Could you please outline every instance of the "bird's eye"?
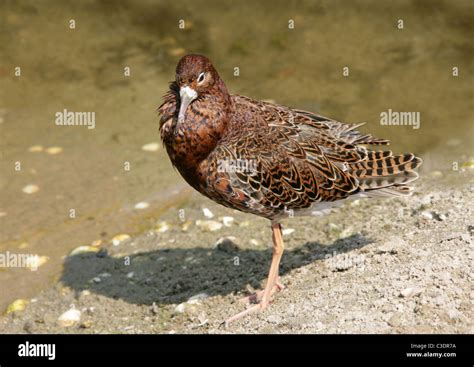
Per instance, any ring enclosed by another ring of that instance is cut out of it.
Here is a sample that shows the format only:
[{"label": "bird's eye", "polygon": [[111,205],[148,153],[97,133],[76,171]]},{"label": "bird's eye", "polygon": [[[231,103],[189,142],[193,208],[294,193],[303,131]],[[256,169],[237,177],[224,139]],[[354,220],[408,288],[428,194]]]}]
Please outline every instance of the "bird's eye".
[{"label": "bird's eye", "polygon": [[201,72],[198,77],[198,80],[197,80],[199,84],[203,82],[204,81],[205,73],[203,72]]}]

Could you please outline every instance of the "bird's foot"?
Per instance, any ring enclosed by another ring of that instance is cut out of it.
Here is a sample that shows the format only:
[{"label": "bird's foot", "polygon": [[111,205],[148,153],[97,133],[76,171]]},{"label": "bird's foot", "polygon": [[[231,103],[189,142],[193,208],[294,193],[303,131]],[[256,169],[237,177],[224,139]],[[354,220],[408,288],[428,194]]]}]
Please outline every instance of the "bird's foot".
[{"label": "bird's foot", "polygon": [[259,311],[263,311],[268,307],[269,303],[269,301],[264,302],[264,298],[258,304],[254,305],[243,311],[231,317],[224,322],[225,327],[226,326],[231,323],[248,315]]},{"label": "bird's foot", "polygon": [[245,310],[231,317],[224,322],[225,327],[230,323],[242,318],[252,313],[263,311],[268,307],[270,302],[270,298],[275,292],[283,290],[285,287],[279,280],[275,280],[275,284],[266,298],[265,290],[259,291],[249,296],[243,298],[238,301],[243,302],[248,304],[257,302],[257,304],[253,305]]},{"label": "bird's foot", "polygon": [[[239,299],[239,302],[246,304],[249,304],[260,303],[264,294],[264,290],[260,290],[248,296]],[[273,287],[271,292],[270,295],[272,295],[276,292],[281,291],[286,288],[285,287],[279,280],[277,280],[274,287]]]}]

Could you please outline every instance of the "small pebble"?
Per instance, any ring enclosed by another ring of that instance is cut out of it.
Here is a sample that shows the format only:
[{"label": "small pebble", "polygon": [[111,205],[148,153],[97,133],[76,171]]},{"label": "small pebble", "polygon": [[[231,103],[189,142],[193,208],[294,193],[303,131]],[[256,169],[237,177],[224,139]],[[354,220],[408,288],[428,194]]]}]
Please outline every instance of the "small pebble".
[{"label": "small pebble", "polygon": [[192,221],[186,221],[186,222],[182,224],[181,229],[183,231],[187,231],[193,223]]},{"label": "small pebble", "polygon": [[461,167],[465,168],[472,169],[474,168],[474,159],[467,161],[462,163],[461,166]]},{"label": "small pebble", "polygon": [[86,297],[90,295],[92,293],[88,290],[84,290],[80,293],[80,297]]},{"label": "small pebble", "polygon": [[22,189],[23,192],[27,194],[31,194],[36,192],[40,189],[39,188],[37,185],[31,184],[26,186]]},{"label": "small pebble", "polygon": [[229,216],[224,216],[223,218],[222,216],[222,221],[225,227],[231,227],[232,223],[234,222],[234,218]]},{"label": "small pebble", "polygon": [[254,239],[250,239],[250,241],[249,241],[251,245],[255,246],[259,246],[260,244],[260,242],[258,240]]},{"label": "small pebble", "polygon": [[114,246],[118,246],[119,245],[123,242],[129,240],[131,237],[127,234],[121,234],[114,236],[112,239],[112,243]]},{"label": "small pebble", "polygon": [[134,208],[138,210],[140,210],[148,208],[151,205],[147,202],[140,202],[136,204],[135,204]]},{"label": "small pebble", "polygon": [[436,212],[433,212],[432,214],[435,219],[439,221],[445,221],[447,218],[445,214],[440,213]]},{"label": "small pebble", "polygon": [[4,313],[8,314],[23,311],[26,307],[28,303],[28,300],[24,299],[17,299],[8,306],[6,312]]},{"label": "small pebble", "polygon": [[58,319],[58,324],[62,327],[70,327],[76,324],[80,321],[81,316],[81,312],[78,310],[73,308],[63,313]]},{"label": "small pebble", "polygon": [[80,325],[80,328],[87,329],[91,328],[93,324],[92,320],[87,320],[83,321]]},{"label": "small pebble", "polygon": [[197,226],[206,231],[213,231],[220,230],[223,226],[223,224],[219,222],[210,220],[200,221],[202,220],[197,220],[196,223]]},{"label": "small pebble", "polygon": [[397,327],[401,325],[402,323],[402,318],[400,313],[396,313],[392,315],[387,322],[389,325],[393,327]]},{"label": "small pebble", "polygon": [[214,214],[207,208],[203,208],[202,210],[205,217],[210,219],[214,217]]},{"label": "small pebble", "polygon": [[426,219],[431,220],[433,219],[433,215],[432,213],[427,211],[423,211],[421,214],[422,217]]},{"label": "small pebble", "polygon": [[100,239],[96,240],[94,240],[91,244],[92,247],[98,247],[102,244],[102,240]]},{"label": "small pebble", "polygon": [[422,289],[419,288],[409,287],[407,288],[406,288],[400,292],[400,296],[406,298],[419,295],[422,293]]},{"label": "small pebble", "polygon": [[31,334],[35,332],[36,331],[36,327],[35,323],[31,320],[28,320],[24,323],[23,330],[26,332]]},{"label": "small pebble", "polygon": [[49,147],[45,150],[47,154],[53,155],[61,153],[63,150],[63,148],[55,146],[51,147]]},{"label": "small pebble", "polygon": [[169,230],[169,225],[164,221],[160,222],[155,226],[155,232],[159,233],[163,233]]},{"label": "small pebble", "polygon": [[209,296],[207,293],[203,292],[198,294],[197,294],[193,296],[188,299],[187,303],[191,304],[195,304],[200,302],[202,300],[209,298]]},{"label": "small pebble", "polygon": [[280,323],[281,319],[282,318],[276,315],[270,315],[267,317],[267,321],[272,324],[276,324]]},{"label": "small pebble", "polygon": [[160,310],[156,303],[157,302],[153,302],[151,308],[150,307],[151,312],[155,315],[158,315],[160,312]]},{"label": "small pebble", "polygon": [[184,313],[185,309],[185,305],[186,304],[182,303],[178,305],[177,305],[174,310],[176,311],[174,312],[180,313]]},{"label": "small pebble", "polygon": [[287,229],[283,229],[282,232],[282,233],[284,236],[289,235],[295,232],[295,229],[291,228],[285,228]]},{"label": "small pebble", "polygon": [[72,291],[70,287],[66,286],[65,287],[61,287],[60,292],[62,296],[65,296],[71,293],[71,291]]},{"label": "small pebble", "polygon": [[33,145],[35,146],[31,146],[28,150],[30,152],[39,152],[43,151],[43,146],[39,145]]},{"label": "small pebble", "polygon": [[153,143],[149,143],[142,146],[142,150],[150,152],[155,152],[159,150],[159,143],[155,142],[151,142]]},{"label": "small pebble", "polygon": [[214,248],[224,252],[231,253],[239,251],[239,249],[238,245],[234,242],[237,238],[230,236],[232,237],[222,237],[218,239],[214,245]]},{"label": "small pebble", "polygon": [[91,253],[89,252],[95,253],[99,251],[99,249],[98,247],[90,246],[80,246],[71,251],[72,252],[68,255],[71,256],[73,256],[86,253]]},{"label": "small pebble", "polygon": [[431,203],[431,196],[429,195],[425,195],[421,198],[420,199],[420,203],[423,205],[430,205]]}]

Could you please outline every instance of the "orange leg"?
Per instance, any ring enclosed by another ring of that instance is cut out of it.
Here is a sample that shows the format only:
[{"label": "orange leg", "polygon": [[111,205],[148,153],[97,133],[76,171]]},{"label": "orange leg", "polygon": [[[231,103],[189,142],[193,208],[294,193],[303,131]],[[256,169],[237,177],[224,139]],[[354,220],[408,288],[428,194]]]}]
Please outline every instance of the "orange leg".
[{"label": "orange leg", "polygon": [[[266,285],[263,291],[263,295],[260,291],[255,296],[256,301],[261,297],[260,302],[244,311],[237,314],[225,321],[225,325],[243,317],[253,312],[265,310],[268,306],[272,295],[278,288],[282,289],[283,285],[278,280],[279,265],[284,249],[284,245],[282,237],[281,226],[279,223],[272,224],[273,252],[271,265]],[[248,297],[250,301],[252,296]]]}]

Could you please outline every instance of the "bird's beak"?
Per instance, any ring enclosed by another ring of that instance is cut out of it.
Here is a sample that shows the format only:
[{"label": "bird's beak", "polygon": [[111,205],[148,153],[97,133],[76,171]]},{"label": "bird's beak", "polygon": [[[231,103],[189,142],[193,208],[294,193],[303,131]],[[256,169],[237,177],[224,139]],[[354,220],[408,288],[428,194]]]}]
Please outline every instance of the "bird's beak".
[{"label": "bird's beak", "polygon": [[193,89],[188,86],[185,86],[180,88],[180,108],[178,117],[178,121],[179,123],[184,122],[185,118],[185,115],[187,108],[191,102],[197,98],[197,92]]}]

